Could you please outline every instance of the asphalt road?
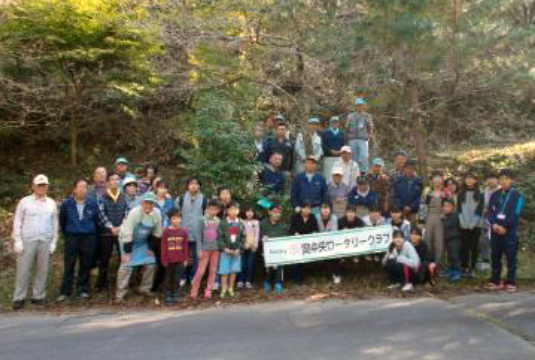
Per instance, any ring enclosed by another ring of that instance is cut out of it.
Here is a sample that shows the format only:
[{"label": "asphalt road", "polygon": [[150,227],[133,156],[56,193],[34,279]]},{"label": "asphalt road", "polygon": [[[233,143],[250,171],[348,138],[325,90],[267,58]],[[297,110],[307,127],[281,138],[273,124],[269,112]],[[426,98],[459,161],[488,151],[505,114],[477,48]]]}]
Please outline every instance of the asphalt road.
[{"label": "asphalt road", "polygon": [[53,316],[22,313],[0,316],[0,360],[61,360],[126,359],[130,360],[203,359],[253,360],[316,359],[475,359],[493,360],[535,359],[535,293],[518,294],[480,295],[461,297],[446,301],[434,299],[384,299],[353,301],[330,300],[313,302],[299,301],[280,301],[269,304],[230,306],[194,311],[148,311],[124,313],[100,313],[95,311],[74,315]]}]

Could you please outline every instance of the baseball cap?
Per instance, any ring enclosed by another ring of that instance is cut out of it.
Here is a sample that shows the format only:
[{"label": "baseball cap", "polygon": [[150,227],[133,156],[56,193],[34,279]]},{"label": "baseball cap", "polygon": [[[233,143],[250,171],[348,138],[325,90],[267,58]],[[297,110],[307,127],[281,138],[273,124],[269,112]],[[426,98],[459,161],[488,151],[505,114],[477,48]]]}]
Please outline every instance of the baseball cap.
[{"label": "baseball cap", "polygon": [[128,177],[124,179],[123,184],[123,188],[127,186],[127,185],[134,184],[137,186],[137,180],[135,178],[131,177]]},{"label": "baseball cap", "polygon": [[338,174],[339,175],[343,175],[344,173],[343,169],[338,167],[332,169],[332,175]]},{"label": "baseball cap", "polygon": [[355,105],[366,105],[367,103],[365,99],[361,98],[357,98],[355,101]]},{"label": "baseball cap", "polygon": [[308,123],[311,124],[319,124],[320,122],[319,118],[315,117],[311,117],[308,119]]},{"label": "baseball cap", "polygon": [[144,202],[149,202],[154,203],[156,202],[156,198],[155,194],[151,191],[144,193],[141,198],[141,201]]},{"label": "baseball cap", "polygon": [[408,156],[406,152],[402,150],[397,151],[394,155],[395,157],[400,156],[402,156],[407,157]]},{"label": "baseball cap", "polygon": [[372,160],[372,165],[374,165],[383,166],[383,162],[381,158],[376,158]]},{"label": "baseball cap", "polygon": [[307,156],[306,160],[310,160],[315,162],[317,163],[318,161],[314,155],[311,155]]},{"label": "baseball cap", "polygon": [[33,184],[36,185],[47,185],[49,184],[49,180],[48,179],[45,175],[41,174],[39,175],[37,175],[33,180]]},{"label": "baseball cap", "polygon": [[115,165],[122,164],[127,164],[129,163],[127,159],[124,157],[121,156],[117,158],[115,163],[117,164]]},{"label": "baseball cap", "polygon": [[346,145],[341,148],[341,152],[351,153],[352,151],[351,152],[351,147],[347,145]]},{"label": "baseball cap", "polygon": [[330,119],[331,124],[333,122],[340,122],[340,120],[339,116],[332,116]]}]

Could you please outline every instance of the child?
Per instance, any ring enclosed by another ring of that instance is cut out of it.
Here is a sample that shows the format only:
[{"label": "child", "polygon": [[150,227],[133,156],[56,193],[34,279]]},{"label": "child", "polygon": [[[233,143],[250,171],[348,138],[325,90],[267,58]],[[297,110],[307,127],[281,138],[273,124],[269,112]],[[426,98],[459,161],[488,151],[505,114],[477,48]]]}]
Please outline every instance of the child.
[{"label": "child", "polygon": [[221,276],[221,299],[225,299],[227,290],[230,298],[234,298],[234,287],[236,276],[241,270],[241,253],[244,243],[244,225],[238,217],[239,211],[239,205],[235,202],[231,202],[227,205],[226,218],[222,220],[219,225],[219,250],[221,250],[219,268],[219,273]]},{"label": "child", "polygon": [[425,204],[427,208],[427,217],[425,223],[426,234],[428,243],[436,261],[439,263],[442,257],[444,241],[444,237],[442,219],[442,212],[443,200],[447,198],[451,198],[451,194],[445,186],[444,178],[441,172],[434,172],[432,176],[432,184],[425,197]]},{"label": "child", "polygon": [[457,207],[458,197],[459,192],[460,188],[458,181],[454,178],[449,178],[445,180],[445,184],[450,194],[450,196],[453,200],[455,207]]},{"label": "child", "polygon": [[388,288],[391,289],[399,289],[403,283],[402,292],[408,292],[413,291],[413,283],[414,276],[420,265],[420,260],[418,254],[413,246],[410,242],[406,242],[403,233],[397,229],[393,234],[393,239],[388,251],[383,258],[382,262],[389,276],[391,284]]},{"label": "child", "polygon": [[244,251],[242,255],[242,266],[241,271],[238,275],[238,280],[237,287],[241,289],[244,285],[248,289],[252,289],[252,285],[256,263],[256,258],[260,237],[260,229],[259,222],[256,218],[256,215],[253,206],[247,206],[242,217],[245,228],[245,236]]},{"label": "child", "polygon": [[509,292],[514,292],[517,290],[516,285],[516,273],[518,242],[518,233],[519,221],[523,211],[523,197],[521,193],[513,187],[514,181],[514,176],[511,170],[505,169],[500,172],[500,183],[501,189],[493,194],[490,199],[487,219],[490,225],[491,235],[491,248],[492,272],[488,287],[489,290],[500,290],[501,264],[502,258],[505,254],[507,265],[507,273],[505,285],[505,290]]},{"label": "child", "polygon": [[[262,221],[260,225],[261,232],[262,244],[270,238],[272,238],[288,236],[289,232],[289,228],[281,221],[282,209],[279,205],[272,204],[269,211],[269,216]],[[271,291],[271,282],[275,279],[275,290],[278,295],[283,292],[283,266],[277,266],[273,268],[269,268],[265,265],[264,286],[264,291],[267,293]]]},{"label": "child", "polygon": [[406,241],[409,241],[411,226],[409,221],[404,219],[404,217],[402,209],[395,207],[393,207],[390,212],[391,218],[386,221],[386,223],[391,225],[396,230],[400,230],[404,235]]},{"label": "child", "polygon": [[220,210],[220,206],[218,200],[212,200],[208,202],[205,216],[198,220],[200,224],[197,228],[201,231],[197,236],[197,245],[199,261],[198,268],[193,280],[191,290],[190,297],[193,299],[197,297],[201,282],[206,271],[207,266],[209,265],[209,274],[206,288],[204,295],[204,299],[211,299],[213,286],[217,272],[219,259],[218,230],[220,221],[218,217]]},{"label": "child", "polygon": [[386,224],[386,220],[381,214],[380,208],[378,206],[374,206],[370,208],[369,215],[362,218],[363,222],[364,222],[365,226],[372,227],[384,225]]},{"label": "child", "polygon": [[436,268],[436,265],[433,259],[432,254],[430,257],[427,244],[423,241],[422,230],[417,227],[413,227],[410,232],[410,242],[414,247],[420,259],[420,265],[414,277],[414,284],[425,284],[429,282],[432,286]]},{"label": "child", "polygon": [[448,198],[443,200],[442,210],[443,214],[442,220],[444,236],[444,241],[448,258],[449,269],[447,270],[446,275],[449,276],[451,281],[455,282],[460,280],[461,276],[459,268],[459,254],[460,246],[459,223],[459,215],[454,211],[455,207],[452,199]]},{"label": "child", "polygon": [[479,188],[477,180],[473,173],[467,173],[464,179],[464,183],[459,194],[457,210],[459,215],[461,246],[460,252],[461,256],[461,267],[465,275],[471,277],[475,277],[475,269],[477,261],[478,253],[479,238],[481,234],[481,220],[484,204],[483,196]]},{"label": "child", "polygon": [[365,224],[361,219],[357,217],[356,207],[353,205],[348,205],[345,212],[345,216],[340,219],[338,223],[338,229],[340,230],[344,230],[357,228],[366,226],[365,225]]},{"label": "child", "polygon": [[164,229],[161,241],[161,262],[165,269],[165,304],[169,305],[177,302],[177,292],[178,282],[180,277],[187,266],[189,257],[188,244],[188,234],[186,229],[181,227],[181,215],[178,209],[172,208],[167,214],[170,225]]},{"label": "child", "polygon": [[486,187],[484,191],[484,216],[482,233],[481,250],[481,270],[488,270],[490,267],[490,227],[487,217],[489,205],[490,198],[494,192],[500,190],[498,175],[494,173],[490,173],[486,179]]},{"label": "child", "polygon": [[[320,210],[320,214],[317,216],[319,232],[332,232],[338,230],[338,219],[336,215],[332,214],[332,212],[330,204],[322,204]],[[333,282],[336,286],[341,283],[341,268],[340,259],[336,259],[332,261],[333,265],[333,270],[332,274]]]}]

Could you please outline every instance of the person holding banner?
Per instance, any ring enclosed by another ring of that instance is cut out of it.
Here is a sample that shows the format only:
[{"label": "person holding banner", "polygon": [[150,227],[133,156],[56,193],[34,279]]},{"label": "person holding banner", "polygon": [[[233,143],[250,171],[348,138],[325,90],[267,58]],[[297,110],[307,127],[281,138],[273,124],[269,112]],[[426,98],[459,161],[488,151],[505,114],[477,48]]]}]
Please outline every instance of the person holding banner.
[{"label": "person holding banner", "polygon": [[[315,216],[311,214],[311,207],[310,203],[304,203],[301,207],[300,212],[293,216],[290,228],[290,233],[297,236],[302,235],[306,235],[319,232],[318,222]],[[291,270],[293,277],[294,282],[300,286],[303,282],[303,273],[301,264],[296,264],[291,266]]]},{"label": "person holding banner", "polygon": [[[269,216],[261,222],[260,226],[261,240],[262,238],[261,247],[267,241],[269,241],[269,238],[274,238],[288,236],[289,232],[289,227],[281,221],[282,213],[282,208],[280,205],[272,204],[269,211]],[[281,266],[270,268],[265,265],[265,257],[264,259],[264,265],[265,269],[264,276],[264,291],[268,294],[271,290],[271,283],[275,281],[275,291],[277,294],[281,294],[283,290],[283,267]]]},{"label": "person holding banner", "polygon": [[311,155],[307,159],[305,165],[305,171],[297,175],[292,182],[291,193],[291,203],[295,210],[295,212],[299,212],[304,203],[310,203],[312,208],[313,213],[317,214],[322,203],[328,202],[326,179],[320,173],[316,172],[317,168],[317,158]]},{"label": "person holding banner", "polygon": [[413,283],[415,273],[418,271],[420,264],[420,260],[417,252],[414,247],[410,242],[406,242],[403,233],[397,229],[393,234],[393,240],[388,251],[383,258],[382,262],[388,274],[391,284],[388,289],[392,290],[401,288],[402,292],[409,292],[414,290]]},{"label": "person holding banner", "polygon": [[[336,215],[332,214],[331,205],[329,204],[322,204],[319,217],[318,215],[318,224],[320,232],[332,232],[338,230],[338,219]],[[333,270],[332,274],[333,282],[336,286],[341,283],[341,271],[342,273],[341,264],[342,259],[334,259],[333,262]]]}]

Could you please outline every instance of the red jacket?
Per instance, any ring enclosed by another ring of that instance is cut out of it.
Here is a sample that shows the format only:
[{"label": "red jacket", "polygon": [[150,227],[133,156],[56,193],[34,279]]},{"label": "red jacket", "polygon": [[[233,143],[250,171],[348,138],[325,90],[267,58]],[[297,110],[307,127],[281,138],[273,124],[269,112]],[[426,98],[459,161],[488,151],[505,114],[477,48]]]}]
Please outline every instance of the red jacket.
[{"label": "red jacket", "polygon": [[185,228],[172,229],[168,227],[164,229],[161,240],[161,261],[163,265],[181,263],[189,260],[188,243],[188,234]]}]

